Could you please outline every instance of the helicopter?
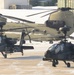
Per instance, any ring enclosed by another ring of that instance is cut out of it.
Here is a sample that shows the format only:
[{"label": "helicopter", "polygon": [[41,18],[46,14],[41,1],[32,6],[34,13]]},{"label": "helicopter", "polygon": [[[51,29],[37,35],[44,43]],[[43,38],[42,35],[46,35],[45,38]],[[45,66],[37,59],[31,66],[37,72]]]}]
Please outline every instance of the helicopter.
[{"label": "helicopter", "polygon": [[[64,37],[62,39],[59,43],[54,44],[48,48],[48,49],[45,53],[43,60],[46,61],[51,61],[52,62],[52,66],[55,67],[57,67],[55,66],[59,64],[58,60],[59,61],[63,61],[67,66],[68,67],[70,67],[71,66],[69,62],[70,61],[74,62],[74,44],[70,42],[68,42],[67,37],[66,38],[67,33],[69,30],[69,28],[65,26],[62,30],[63,34],[64,32]],[[66,62],[67,60],[68,62],[69,63]]]},{"label": "helicopter", "polygon": [[50,16],[49,19],[45,22],[47,27],[53,28],[54,29],[58,31],[59,31],[60,28],[65,26],[65,25],[71,28],[71,30],[66,34],[69,35],[74,31],[74,15],[72,11],[73,10],[74,10],[73,8],[65,7],[67,8],[60,8],[55,11],[51,13],[50,12]]},{"label": "helicopter", "polygon": [[[62,34],[61,31],[58,30],[66,25],[66,26],[69,26],[72,29],[67,33],[67,35],[70,35],[74,31],[74,13],[73,13],[73,8],[70,8],[70,7],[62,7],[62,8],[58,8],[58,9],[44,10],[44,11],[38,13],[34,13],[34,14],[27,15],[26,17],[36,16],[35,15],[42,14],[42,13],[48,13],[42,16],[41,16],[41,18],[45,17],[45,16],[49,15],[49,17],[48,20],[45,21],[45,24],[43,24],[42,28],[40,30],[42,30],[43,27],[45,27],[45,29],[43,29],[43,30],[46,30],[46,32],[48,32],[49,34],[56,36],[56,35],[59,36],[59,35]],[[19,17],[9,16],[9,15],[3,15],[1,14],[1,16],[7,17],[6,18],[14,19],[19,21],[23,21],[24,22],[24,21],[29,23],[36,23],[31,21],[25,20],[26,19],[18,18]],[[37,25],[37,27],[39,27],[40,28],[40,25]],[[34,25],[32,25],[33,27]],[[47,29],[47,28],[49,28]],[[66,6],[66,5],[65,5]],[[49,29],[49,30],[48,30]],[[60,33],[60,34],[59,33]]]},{"label": "helicopter", "polygon": [[[48,13],[42,16],[41,17],[41,18],[45,17],[49,15],[48,20],[45,21],[45,26],[49,28],[50,28],[50,34],[52,34],[51,29],[55,30],[53,31],[54,33],[54,35],[60,33],[59,32],[59,30],[60,28],[65,26],[65,25],[70,27],[72,29],[66,34],[69,35],[74,31],[74,12],[73,11],[74,9],[70,7],[69,8],[65,2],[65,7],[60,7],[57,9],[45,10],[45,11],[33,14],[27,15],[27,17],[31,17],[37,15],[48,12]],[[56,32],[57,30],[57,33]]]},{"label": "helicopter", "polygon": [[[50,32],[52,35],[51,30],[52,28],[54,30],[54,34],[53,32],[54,36],[56,33],[55,33],[57,30],[57,34],[63,33],[64,34],[60,37],[61,39],[62,40],[58,43],[54,44],[50,47],[49,48],[46,52],[44,56],[43,60],[47,61],[51,61],[52,62],[52,66],[57,67],[55,66],[59,64],[58,60],[59,62],[59,60],[64,61],[64,63],[68,66],[66,67],[70,67],[71,66],[69,62],[68,63],[65,61],[73,61],[74,63],[74,44],[73,44],[70,42],[68,42],[67,38],[70,34],[74,32],[74,12],[73,11],[74,9],[66,6],[67,5],[65,2],[65,7],[59,8],[56,10],[53,9],[51,13],[50,11],[49,13],[42,16],[41,17],[41,18],[46,16],[49,15],[50,15],[48,19],[45,23],[46,27],[50,28]],[[28,17],[36,15],[47,12],[50,10],[42,12],[39,13],[33,14],[26,16]]]},{"label": "helicopter", "polygon": [[[29,35],[28,36],[30,40],[31,43],[31,37],[30,39],[29,32],[28,34],[26,30],[27,29],[23,30],[22,29],[20,41],[19,45],[15,44],[17,43],[17,39],[13,38],[15,39],[5,36],[7,35],[3,35],[5,34],[2,32],[6,30],[3,30],[3,26],[6,25],[7,19],[4,17],[0,15],[0,51],[4,58],[7,58],[7,54],[10,54],[16,52],[21,52],[22,54],[23,55],[24,55],[23,50],[30,49],[34,49],[34,47],[32,46],[23,46],[24,43],[25,45],[25,38],[24,40],[25,36]],[[27,22],[28,22],[28,21],[27,20]],[[14,30],[14,29],[13,28],[13,30]]]}]

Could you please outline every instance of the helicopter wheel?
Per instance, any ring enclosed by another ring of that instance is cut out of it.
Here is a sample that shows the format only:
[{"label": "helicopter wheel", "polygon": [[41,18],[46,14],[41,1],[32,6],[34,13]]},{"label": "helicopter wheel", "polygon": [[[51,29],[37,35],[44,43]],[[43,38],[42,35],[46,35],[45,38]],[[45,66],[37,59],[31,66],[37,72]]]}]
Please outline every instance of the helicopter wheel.
[{"label": "helicopter wheel", "polygon": [[63,62],[68,66],[66,67],[70,67],[70,63],[66,63],[66,61]]},{"label": "helicopter wheel", "polygon": [[6,55],[5,53],[4,58],[7,58],[7,54]]},{"label": "helicopter wheel", "polygon": [[56,63],[55,60],[53,60],[52,65],[54,67],[56,67]]},{"label": "helicopter wheel", "polygon": [[70,67],[70,63],[65,64],[68,66],[66,67]]},{"label": "helicopter wheel", "polygon": [[56,67],[56,64],[53,63],[52,66],[55,67]]}]

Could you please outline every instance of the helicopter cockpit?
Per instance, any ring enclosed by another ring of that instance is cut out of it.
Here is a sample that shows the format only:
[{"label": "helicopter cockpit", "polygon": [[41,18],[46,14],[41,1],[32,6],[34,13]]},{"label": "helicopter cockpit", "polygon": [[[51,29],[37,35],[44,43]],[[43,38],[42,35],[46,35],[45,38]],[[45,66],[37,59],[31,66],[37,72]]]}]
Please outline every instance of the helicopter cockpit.
[{"label": "helicopter cockpit", "polygon": [[52,28],[56,28],[57,30],[61,27],[64,27],[65,23],[64,21],[56,20],[50,20],[52,21],[47,20],[46,22],[46,26]]},{"label": "helicopter cockpit", "polygon": [[74,45],[70,42],[61,42],[57,44],[53,44],[52,46],[48,48],[47,52],[45,54],[46,57],[51,56],[49,55],[53,56],[59,54],[64,54],[66,52],[67,55],[71,53],[72,54],[74,54]]},{"label": "helicopter cockpit", "polygon": [[52,52],[54,51],[54,53],[56,53],[60,52],[64,50],[64,44],[63,43],[61,44],[55,44],[48,48],[48,51],[49,49],[51,53]]},{"label": "helicopter cockpit", "polygon": [[73,44],[72,44],[69,42],[61,42],[57,44],[54,44],[50,47],[48,49],[45,54],[44,59],[45,60],[52,60],[52,58],[57,59],[68,59],[70,58],[66,56],[74,56],[74,51]]}]

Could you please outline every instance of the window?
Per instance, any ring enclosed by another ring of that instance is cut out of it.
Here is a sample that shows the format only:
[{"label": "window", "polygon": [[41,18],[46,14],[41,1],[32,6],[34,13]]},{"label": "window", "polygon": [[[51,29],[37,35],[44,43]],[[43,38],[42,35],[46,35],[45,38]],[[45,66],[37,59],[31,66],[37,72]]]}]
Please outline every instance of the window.
[{"label": "window", "polygon": [[48,50],[50,50],[50,51],[55,49],[57,46],[57,44],[52,45],[51,48],[50,46]]},{"label": "window", "polygon": [[58,45],[55,50],[55,53],[62,52],[64,49],[64,44],[58,44]]}]

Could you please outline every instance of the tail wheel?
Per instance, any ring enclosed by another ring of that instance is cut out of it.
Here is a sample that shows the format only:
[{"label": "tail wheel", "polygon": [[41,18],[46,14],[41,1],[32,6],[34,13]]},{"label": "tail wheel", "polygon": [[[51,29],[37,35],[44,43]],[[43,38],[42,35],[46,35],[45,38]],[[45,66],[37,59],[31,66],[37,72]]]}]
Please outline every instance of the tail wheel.
[{"label": "tail wheel", "polygon": [[66,61],[63,62],[68,66],[66,67],[70,67],[70,63],[66,63]]}]

